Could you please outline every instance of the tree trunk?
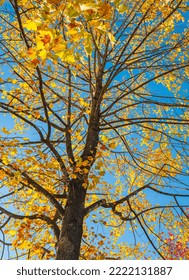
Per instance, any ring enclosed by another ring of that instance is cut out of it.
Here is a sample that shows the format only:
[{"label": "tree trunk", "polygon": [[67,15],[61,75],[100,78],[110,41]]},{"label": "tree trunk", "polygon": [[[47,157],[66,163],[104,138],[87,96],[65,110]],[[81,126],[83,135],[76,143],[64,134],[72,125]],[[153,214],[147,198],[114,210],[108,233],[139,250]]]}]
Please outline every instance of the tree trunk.
[{"label": "tree trunk", "polygon": [[83,181],[81,181],[78,179],[74,179],[71,183],[69,190],[68,197],[65,209],[65,214],[63,219],[61,231],[59,239],[57,243],[56,254],[56,260],[79,260],[81,242],[83,230],[84,207],[86,191],[82,186]]}]

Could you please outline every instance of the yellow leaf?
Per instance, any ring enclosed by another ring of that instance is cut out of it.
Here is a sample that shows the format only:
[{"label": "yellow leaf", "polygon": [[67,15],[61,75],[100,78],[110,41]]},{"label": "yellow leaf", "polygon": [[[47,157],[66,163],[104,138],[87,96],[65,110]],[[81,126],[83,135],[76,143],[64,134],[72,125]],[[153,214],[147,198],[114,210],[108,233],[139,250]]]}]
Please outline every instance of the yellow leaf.
[{"label": "yellow leaf", "polygon": [[100,27],[99,25],[97,29],[103,33],[107,31],[107,28],[105,24],[101,24]]},{"label": "yellow leaf", "polygon": [[90,55],[91,54],[93,49],[92,46],[93,45],[85,45],[85,50],[88,55]]},{"label": "yellow leaf", "polygon": [[17,150],[18,149],[14,148],[10,150],[9,153],[10,155],[15,156],[17,154]]},{"label": "yellow leaf", "polygon": [[113,46],[115,43],[115,39],[114,35],[110,32],[107,33],[110,41]]},{"label": "yellow leaf", "polygon": [[20,249],[29,249],[30,247],[30,242],[26,240],[24,240],[19,246]]},{"label": "yellow leaf", "polygon": [[117,144],[114,142],[113,142],[109,144],[109,147],[113,149],[116,148]]},{"label": "yellow leaf", "polygon": [[108,139],[104,134],[103,136],[102,134],[101,139],[104,143],[108,143]]},{"label": "yellow leaf", "polygon": [[106,3],[102,3],[99,8],[98,11],[99,14],[101,18],[107,19],[111,19],[110,18],[112,14],[112,6],[111,8],[110,4]]},{"label": "yellow leaf", "polygon": [[78,141],[80,141],[84,138],[80,135],[76,135],[78,136],[76,137]]},{"label": "yellow leaf", "polygon": [[75,61],[75,59],[73,55],[71,54],[69,55],[65,58],[65,61],[68,63],[74,63]]},{"label": "yellow leaf", "polygon": [[54,88],[58,85],[54,82],[51,82],[50,85],[53,89]]},{"label": "yellow leaf", "polygon": [[42,38],[38,38],[37,36],[36,41],[36,48],[37,50],[41,50],[44,49],[44,44],[41,39]]},{"label": "yellow leaf", "polygon": [[100,180],[96,175],[93,179],[93,183],[96,184],[98,184]]},{"label": "yellow leaf", "polygon": [[96,11],[97,10],[95,6],[93,6],[90,4],[91,5],[85,4],[80,4],[80,7],[81,11],[93,10]]},{"label": "yellow leaf", "polygon": [[2,161],[4,165],[8,165],[10,163],[7,156],[2,156]]},{"label": "yellow leaf", "polygon": [[87,183],[83,183],[82,186],[86,189],[88,185]]},{"label": "yellow leaf", "polygon": [[77,29],[71,29],[67,31],[66,34],[68,35],[72,35],[73,36],[78,34],[78,33]]},{"label": "yellow leaf", "polygon": [[58,56],[58,53],[64,51],[66,48],[66,43],[60,43],[62,44],[55,45],[52,49],[55,53],[57,53]]},{"label": "yellow leaf", "polygon": [[39,57],[43,60],[45,60],[47,56],[47,52],[46,49],[42,49],[39,53]]},{"label": "yellow leaf", "polygon": [[76,179],[77,177],[75,174],[71,174],[70,176],[72,179]]},{"label": "yellow leaf", "polygon": [[0,169],[0,180],[3,180],[5,178],[6,174],[2,171]]},{"label": "yellow leaf", "polygon": [[2,132],[6,134],[10,134],[10,132],[6,129],[8,128],[4,127],[1,129]]},{"label": "yellow leaf", "polygon": [[64,50],[62,50],[57,52],[56,51],[56,55],[61,59],[63,59],[66,55]]},{"label": "yellow leaf", "polygon": [[28,0],[18,0],[18,4],[20,5],[24,5],[27,4]]},{"label": "yellow leaf", "polygon": [[37,26],[36,22],[35,22],[31,20],[28,20],[22,25],[29,30],[37,31],[35,30],[37,30]]},{"label": "yellow leaf", "polygon": [[121,4],[118,9],[119,11],[119,13],[123,13],[128,11],[128,7],[126,5],[122,4]]},{"label": "yellow leaf", "polygon": [[13,236],[15,236],[16,232],[16,230],[9,230],[9,232],[8,233]]},{"label": "yellow leaf", "polygon": [[18,81],[15,79],[13,79],[12,82],[14,84],[16,84]]}]

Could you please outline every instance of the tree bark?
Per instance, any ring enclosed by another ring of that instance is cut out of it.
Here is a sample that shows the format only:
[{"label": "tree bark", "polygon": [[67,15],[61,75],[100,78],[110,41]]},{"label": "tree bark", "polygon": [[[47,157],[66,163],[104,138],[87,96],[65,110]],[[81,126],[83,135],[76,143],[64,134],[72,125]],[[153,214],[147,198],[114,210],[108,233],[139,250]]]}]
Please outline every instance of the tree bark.
[{"label": "tree bark", "polygon": [[[82,187],[83,182],[87,179],[87,174],[80,176],[82,174],[77,174],[77,178],[72,180],[69,189],[68,197],[65,209],[65,212],[62,224],[62,227],[59,239],[57,243],[57,248],[56,260],[78,260],[80,255],[80,249],[82,237],[83,229],[83,221],[85,213],[84,207],[86,194],[86,189]],[[93,159],[88,167],[88,172],[95,160],[97,150],[97,146],[99,141],[99,135],[100,107],[102,96],[102,68],[97,75],[96,82],[96,90],[93,97],[92,104],[92,108],[89,123],[88,130],[85,147],[81,157],[83,161],[87,159],[90,155]],[[73,155],[70,156],[73,158]]]},{"label": "tree bark", "polygon": [[68,197],[65,209],[65,212],[62,224],[59,240],[57,243],[56,252],[56,260],[78,260],[80,255],[80,248],[83,230],[84,207],[86,191],[82,186],[83,180],[75,179],[71,181],[71,184],[69,190]]}]

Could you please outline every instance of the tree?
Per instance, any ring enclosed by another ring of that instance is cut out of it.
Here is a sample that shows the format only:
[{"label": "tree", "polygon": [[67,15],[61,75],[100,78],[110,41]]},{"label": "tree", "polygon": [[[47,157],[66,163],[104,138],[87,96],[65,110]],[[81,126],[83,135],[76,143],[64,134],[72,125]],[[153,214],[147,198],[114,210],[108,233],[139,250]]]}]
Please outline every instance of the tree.
[{"label": "tree", "polygon": [[0,103],[2,124],[0,141],[1,219],[0,225],[1,233],[2,258],[6,258],[8,251],[8,258],[45,259],[100,259],[167,258],[164,248],[169,245],[162,236],[178,222],[181,232],[189,226],[188,220],[184,214],[188,205],[189,190],[187,182],[188,170],[189,101],[186,86],[189,74],[187,15],[188,11],[187,1],[177,0],[137,0],[133,1],[115,0],[110,1],[96,0],[44,0],[10,0],[1,2],[1,39],[0,43],[1,77],[1,98]]},{"label": "tree", "polygon": [[181,259],[182,260],[187,260],[189,259],[189,255],[188,240],[183,242],[183,239],[179,240],[179,238],[178,236],[174,236],[170,231],[169,234],[169,238],[165,239],[165,242],[167,246],[165,246],[165,249],[167,254],[165,255],[166,257],[166,259],[177,260]]},{"label": "tree", "polygon": [[181,259],[182,260],[188,260],[189,258],[189,241],[188,220],[188,209],[187,207],[185,211],[184,212],[182,208],[182,212],[183,214],[182,221],[176,220],[172,229],[168,232],[167,236],[164,240],[165,246],[164,244],[163,249],[165,253],[164,255],[166,259],[177,260]]}]

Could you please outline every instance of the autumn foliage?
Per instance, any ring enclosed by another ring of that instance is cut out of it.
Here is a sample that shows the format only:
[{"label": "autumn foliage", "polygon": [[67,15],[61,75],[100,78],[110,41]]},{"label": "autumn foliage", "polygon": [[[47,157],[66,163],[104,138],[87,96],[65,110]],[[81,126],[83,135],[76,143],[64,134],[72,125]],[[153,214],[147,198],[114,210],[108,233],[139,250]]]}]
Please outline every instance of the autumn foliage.
[{"label": "autumn foliage", "polygon": [[186,0],[110,0],[71,0],[10,0],[0,2],[0,64],[1,68],[0,87],[0,112],[1,116],[0,133],[0,246],[2,259],[154,259],[189,259],[188,207],[189,187],[187,180],[188,176],[189,140],[189,103],[187,87],[189,76],[189,33],[187,28],[188,4]]}]

